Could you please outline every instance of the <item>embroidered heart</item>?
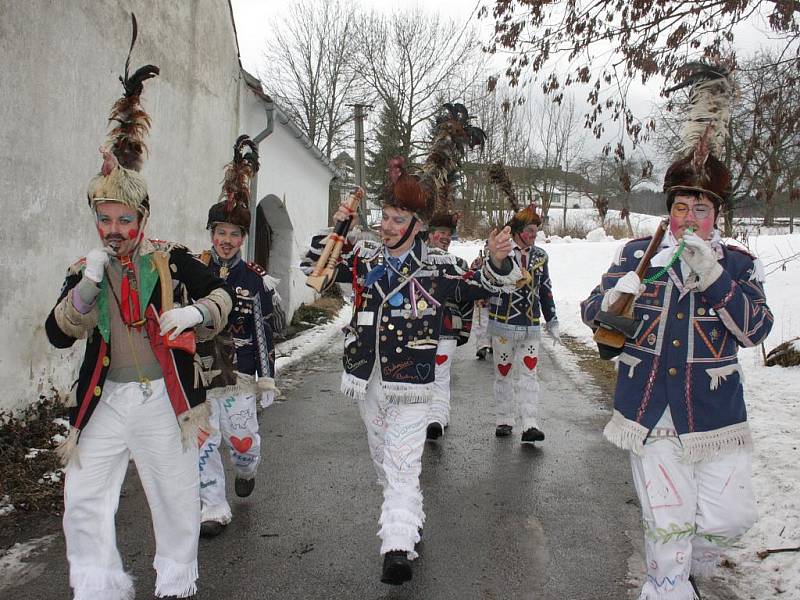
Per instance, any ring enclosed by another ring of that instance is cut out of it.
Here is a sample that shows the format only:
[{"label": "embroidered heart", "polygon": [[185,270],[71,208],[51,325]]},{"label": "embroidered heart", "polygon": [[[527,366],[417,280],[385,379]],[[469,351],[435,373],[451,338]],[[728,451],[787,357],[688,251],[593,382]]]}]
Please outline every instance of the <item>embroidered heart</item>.
[{"label": "embroidered heart", "polygon": [[231,444],[237,452],[241,454],[245,453],[252,447],[253,441],[252,437],[239,438],[235,436],[231,436],[230,439]]},{"label": "embroidered heart", "polygon": [[513,364],[509,363],[505,363],[507,364],[499,364],[498,363],[497,368],[501,375],[505,377],[511,369]]},{"label": "embroidered heart", "polygon": [[437,353],[435,360],[437,365],[441,365],[445,363],[448,359],[448,355],[438,355]]},{"label": "embroidered heart", "polygon": [[416,364],[416,371],[420,379],[424,380],[428,377],[430,373],[431,365],[429,364]]},{"label": "embroidered heart", "polygon": [[533,356],[524,356],[523,361],[526,366],[529,370],[533,370],[536,366],[538,361],[537,357]]}]

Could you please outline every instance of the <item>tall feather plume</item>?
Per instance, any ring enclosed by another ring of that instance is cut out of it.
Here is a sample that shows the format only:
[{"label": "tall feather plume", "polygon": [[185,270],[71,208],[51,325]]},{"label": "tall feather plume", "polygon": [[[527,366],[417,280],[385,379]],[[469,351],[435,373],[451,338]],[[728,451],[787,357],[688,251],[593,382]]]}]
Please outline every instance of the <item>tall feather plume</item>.
[{"label": "tall feather plume", "polygon": [[520,210],[519,204],[511,181],[505,166],[501,161],[491,164],[488,171],[490,182],[496,185],[505,196],[511,208],[515,214]]},{"label": "tall feather plume", "polygon": [[700,62],[691,62],[682,69],[688,73],[683,82],[665,91],[669,93],[690,85],[692,89],[690,93],[687,112],[680,133],[680,145],[675,158],[683,158],[691,153],[695,155],[693,162],[702,165],[709,153],[721,157],[728,134],[728,124],[730,120],[730,107],[735,88],[728,69]]},{"label": "tall feather plume", "polygon": [[223,182],[220,199],[226,201],[225,212],[230,213],[237,207],[249,211],[250,189],[250,181],[259,170],[259,159],[257,145],[246,135],[240,135],[233,146],[234,153],[232,161],[225,166]]},{"label": "tall feather plume", "polygon": [[129,75],[130,60],[138,35],[138,28],[135,16],[132,12],[132,36],[130,48],[126,61],[124,75],[119,77],[124,89],[124,95],[114,104],[108,121],[116,124],[109,133],[109,141],[111,152],[115,155],[121,166],[137,171],[141,170],[147,150],[144,140],[149,130],[151,123],[149,116],[142,107],[140,101],[144,81],[156,76],[160,73],[160,69],[153,65],[146,65],[136,70],[133,75]]},{"label": "tall feather plume", "polygon": [[460,103],[446,103],[435,119],[434,132],[428,155],[421,169],[421,181],[423,186],[429,190],[427,212],[429,216],[436,212],[445,212],[449,210],[450,194],[452,187],[457,179],[467,150],[477,146],[482,147],[486,138],[485,132],[470,123],[471,118],[466,107]]}]

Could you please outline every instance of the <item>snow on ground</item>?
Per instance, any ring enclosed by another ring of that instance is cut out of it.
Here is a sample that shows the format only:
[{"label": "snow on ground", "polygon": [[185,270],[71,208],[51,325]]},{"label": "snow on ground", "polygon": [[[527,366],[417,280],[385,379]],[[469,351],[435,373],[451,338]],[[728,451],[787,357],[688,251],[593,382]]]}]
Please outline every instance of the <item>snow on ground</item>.
[{"label": "snow on ground", "polygon": [[0,550],[0,592],[8,588],[15,587],[42,575],[45,569],[45,563],[31,562],[30,559],[40,553],[56,539],[57,533],[15,544],[6,550]]},{"label": "snow on ground", "polygon": [[[740,349],[739,358],[743,368],[745,393],[754,440],[753,480],[759,508],[760,521],[743,537],[741,546],[730,551],[729,558],[736,566],[728,580],[740,598],[800,598],[800,552],[772,554],[761,560],[756,553],[766,549],[800,547],[800,391],[800,368],[764,367],[760,348]],[[603,234],[592,232],[590,238],[598,241],[552,238],[548,242],[543,234],[536,242],[547,251],[550,258],[550,271],[561,332],[574,336],[593,348],[592,332],[580,321],[580,303],[599,282],[622,241],[608,241]],[[748,249],[760,257],[766,268],[767,277],[765,285],[768,303],[775,316],[775,324],[765,346],[768,351],[783,342],[800,335],[800,314],[796,314],[800,289],[800,260],[793,260],[780,267],[780,262],[800,252],[800,235],[751,235],[748,240]],[[453,242],[450,251],[471,262],[483,246],[482,242]],[[642,215],[631,215],[639,228],[638,234],[645,235],[654,229],[659,219]]]},{"label": "snow on ground", "polygon": [[297,336],[276,345],[276,373],[278,377],[283,370],[326,346],[335,338],[341,335],[341,329],[347,325],[352,315],[352,305],[346,303],[334,319],[327,323],[304,331]]}]

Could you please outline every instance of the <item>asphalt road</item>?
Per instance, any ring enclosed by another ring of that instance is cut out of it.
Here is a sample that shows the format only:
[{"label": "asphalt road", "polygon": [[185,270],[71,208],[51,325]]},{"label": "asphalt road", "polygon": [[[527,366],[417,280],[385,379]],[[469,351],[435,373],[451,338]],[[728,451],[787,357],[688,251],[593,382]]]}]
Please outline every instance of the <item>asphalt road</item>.
[{"label": "asphalt road", "polygon": [[[428,443],[424,454],[422,482],[427,520],[412,582],[398,588],[381,584],[377,517],[381,499],[355,402],[339,394],[340,349],[336,346],[282,373],[280,384],[287,399],[260,413],[263,458],[254,495],[244,500],[235,497],[228,479],[235,519],[218,539],[200,541],[200,599],[499,599],[584,600],[635,598],[627,573],[641,570],[638,512],[626,455],[600,438],[608,413],[602,396],[593,386],[578,382],[545,351],[540,359],[542,428],[548,439],[534,447],[522,447],[516,430],[513,438],[495,439],[491,396],[492,364],[475,360],[473,344],[459,350],[453,369],[452,422],[439,443]],[[154,581],[152,532],[146,503],[132,466],[118,513],[118,538],[125,564],[137,579],[137,598],[150,598]],[[32,563],[17,587],[2,589],[2,598],[62,599],[70,597],[63,539],[60,534]],[[39,534],[57,532],[58,522],[40,524]]]}]

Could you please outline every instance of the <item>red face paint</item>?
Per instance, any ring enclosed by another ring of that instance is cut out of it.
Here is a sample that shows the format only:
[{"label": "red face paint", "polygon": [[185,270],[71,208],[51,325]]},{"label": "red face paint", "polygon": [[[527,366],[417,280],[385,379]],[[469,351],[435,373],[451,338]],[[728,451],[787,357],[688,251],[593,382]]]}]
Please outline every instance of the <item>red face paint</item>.
[{"label": "red face paint", "polygon": [[134,229],[133,229],[128,232],[128,238],[132,240],[136,238],[138,234],[138,230]]}]

